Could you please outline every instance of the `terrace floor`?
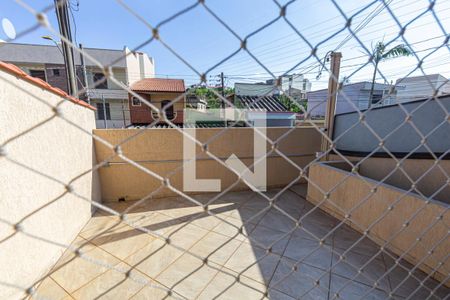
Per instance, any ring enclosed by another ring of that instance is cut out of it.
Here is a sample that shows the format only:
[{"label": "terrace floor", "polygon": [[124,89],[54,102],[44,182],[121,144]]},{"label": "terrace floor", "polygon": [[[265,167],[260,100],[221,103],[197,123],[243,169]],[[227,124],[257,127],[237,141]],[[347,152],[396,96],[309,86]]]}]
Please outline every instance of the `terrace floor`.
[{"label": "terrace floor", "polygon": [[[169,245],[164,240],[124,224],[119,218],[102,211],[97,212],[71,245],[81,248],[81,255],[76,255],[71,251],[66,251],[49,275],[38,287],[34,298],[55,299],[92,299],[103,298],[126,299],[291,299],[407,299],[426,299],[439,283],[431,279],[426,280],[422,286],[420,282],[428,276],[424,273],[415,270],[408,278],[409,270],[414,267],[404,261],[395,266],[395,256],[387,252],[378,253],[379,247],[368,239],[359,240],[362,236],[344,224],[321,243],[317,240],[325,237],[339,222],[334,218],[317,209],[305,200],[306,185],[296,185],[281,195],[275,203],[295,219],[304,216],[301,228],[295,228],[295,222],[274,208],[270,208],[266,199],[251,191],[228,193],[209,206],[210,211],[226,221],[220,220],[205,213],[202,208],[178,197],[149,200],[136,207],[128,214],[128,220],[138,226],[170,239]],[[445,299],[449,293],[448,289],[441,287],[428,299]],[[113,210],[122,211],[135,202],[121,202],[108,204]],[[204,195],[195,198],[204,204],[212,195]],[[340,255],[353,245],[343,261]],[[367,261],[371,261],[362,272],[357,272]],[[375,288],[374,283],[378,278],[380,284]],[[168,296],[167,290],[173,291]]]}]

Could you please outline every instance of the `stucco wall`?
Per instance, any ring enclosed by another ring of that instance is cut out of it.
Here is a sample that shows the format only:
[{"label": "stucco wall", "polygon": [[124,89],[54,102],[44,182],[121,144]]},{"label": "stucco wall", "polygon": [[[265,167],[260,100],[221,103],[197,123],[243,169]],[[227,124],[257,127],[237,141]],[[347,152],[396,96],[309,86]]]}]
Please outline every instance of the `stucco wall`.
[{"label": "stucco wall", "polygon": [[[380,184],[372,177],[362,177],[348,172],[346,163],[321,163],[312,165],[309,175],[310,182],[315,184],[308,184],[307,200],[341,220],[342,220],[361,233],[368,232],[368,236],[378,244],[394,252],[427,273],[436,270],[431,276],[441,281],[445,279],[449,272],[450,268],[445,262],[448,257],[448,251],[450,244],[448,237],[448,225],[450,221],[448,206],[438,201],[426,201],[414,193],[406,193],[403,189],[384,183]],[[443,266],[439,266],[439,262],[444,262]],[[448,286],[448,280],[443,282]],[[324,193],[328,193],[326,200]]]},{"label": "stucco wall", "polygon": [[[153,129],[101,130],[95,130],[95,134],[113,144],[117,144],[126,139],[131,138],[121,146],[123,154],[145,168],[165,177],[172,171],[182,166],[183,161],[183,135],[175,129]],[[116,157],[111,158],[109,166],[101,168],[99,172],[101,181],[103,201],[117,201],[122,197],[129,201],[143,198],[161,186],[161,182],[154,177]],[[295,129],[282,139],[278,146],[280,150],[299,166],[303,167],[313,160],[315,154],[320,148],[320,135],[315,128],[304,127]],[[226,132],[209,144],[209,150],[221,159],[226,159],[233,153],[243,160],[245,164],[249,165],[253,164],[253,130],[249,128],[229,128]],[[269,157],[267,161],[267,179],[269,187],[280,186],[286,186],[299,176],[299,170],[281,157]],[[197,178],[206,179],[221,179],[222,191],[237,180],[237,176],[226,168],[204,154],[199,154],[197,162]],[[201,141],[205,141],[219,133],[224,128],[208,128],[206,129],[197,129],[196,138]],[[96,142],[96,154],[99,161],[105,160],[114,154],[111,150]],[[182,191],[182,168],[174,175],[169,177],[171,184]],[[267,128],[267,134],[272,139],[276,139],[290,129],[283,128]],[[163,187],[154,197],[160,197],[173,196],[175,193]],[[236,190],[249,188],[241,183],[232,189]]]},{"label": "stucco wall", "polygon": [[[371,178],[402,189],[407,190],[411,189],[412,184],[411,180],[415,182],[415,188],[426,197],[430,197],[434,199],[445,203],[450,204],[450,186],[447,182],[447,174],[450,174],[450,160],[441,160],[437,162],[433,159],[407,159],[402,162],[401,169],[397,167],[397,162],[402,159],[375,157],[371,157],[363,160],[360,166],[359,173],[363,175]],[[347,156],[348,160],[355,162],[362,159],[361,157]],[[342,156],[332,155],[331,160],[342,160]]]},{"label": "stucco wall", "polygon": [[[22,230],[38,237],[62,244],[70,244],[91,216],[91,204],[74,195],[75,193],[88,200],[98,201],[100,197],[99,182],[95,173],[90,172],[71,183],[72,193],[68,193],[63,183],[68,183],[75,177],[92,168],[94,157],[93,145],[91,136],[58,117],[52,118],[54,114],[51,107],[62,101],[61,97],[6,72],[0,70],[0,145],[6,144],[3,150],[7,157],[0,157],[0,220],[15,224],[20,221]],[[63,253],[64,248],[25,235],[19,232],[0,243],[0,281],[26,288],[46,273]],[[95,126],[94,110],[66,101],[60,105],[61,114],[89,133]],[[20,297],[23,292],[0,284],[0,299],[15,299]],[[14,232],[12,227],[0,221],[0,241]],[[46,178],[38,172],[55,179]]]}]

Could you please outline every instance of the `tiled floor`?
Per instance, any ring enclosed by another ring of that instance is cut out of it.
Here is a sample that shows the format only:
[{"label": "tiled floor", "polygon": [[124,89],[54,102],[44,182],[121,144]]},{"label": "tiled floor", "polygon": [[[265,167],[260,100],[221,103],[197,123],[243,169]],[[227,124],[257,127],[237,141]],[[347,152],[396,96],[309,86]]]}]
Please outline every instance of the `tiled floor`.
[{"label": "tiled floor", "polygon": [[[207,208],[224,221],[209,215],[201,208],[182,198],[151,199],[127,213],[128,221],[145,230],[138,230],[121,222],[119,218],[103,212],[97,212],[72,244],[81,248],[81,255],[75,255],[70,250],[66,252],[46,279],[38,287],[35,298],[54,299],[96,299],[101,298],[124,299],[303,299],[403,299],[426,299],[438,283],[430,279],[420,285],[419,280],[425,279],[427,275],[416,271],[408,277],[411,266],[406,262],[394,265],[395,256],[385,252],[377,255],[379,248],[369,240],[365,239],[355,244],[349,252],[342,256],[343,252],[360,239],[360,235],[346,226],[342,226],[331,235],[326,235],[338,224],[337,220],[318,210],[310,211],[313,207],[304,199],[305,185],[298,185],[285,192],[275,203],[293,218],[273,208],[269,208],[267,200],[253,192],[239,192],[227,194]],[[428,299],[443,299],[448,295],[449,290],[441,287]],[[121,202],[109,205],[114,209],[121,212],[134,204]],[[302,227],[296,229],[294,220],[302,216]],[[204,195],[196,198],[204,204],[212,196]],[[357,271],[368,262],[362,273]]]}]

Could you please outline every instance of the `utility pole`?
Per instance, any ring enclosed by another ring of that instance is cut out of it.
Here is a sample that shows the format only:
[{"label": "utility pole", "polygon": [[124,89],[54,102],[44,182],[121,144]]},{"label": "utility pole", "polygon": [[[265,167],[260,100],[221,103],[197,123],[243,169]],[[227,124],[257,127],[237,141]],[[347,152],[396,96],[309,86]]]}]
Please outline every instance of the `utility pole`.
[{"label": "utility pole", "polygon": [[[334,121],[334,117],[336,108],[336,103],[338,88],[339,77],[340,67],[340,62],[343,55],[339,52],[331,52],[330,57],[330,69],[331,73],[329,78],[328,87],[327,103],[325,119],[324,127],[326,135],[331,141],[333,137]],[[325,160],[329,160],[329,152],[328,152],[330,145],[329,140],[322,136],[322,140],[321,149],[322,153],[327,152],[324,158]]]},{"label": "utility pole", "polygon": [[80,50],[80,60],[83,74],[83,78],[85,89],[85,93],[88,104],[90,104],[90,99],[88,82],[87,75],[86,67],[84,59],[83,48],[83,46],[80,42],[79,46]]},{"label": "utility pole", "polygon": [[[222,91],[221,89],[221,94],[223,98],[225,97],[224,84],[224,75],[222,71],[220,75],[221,81],[221,85]],[[222,108],[225,108],[225,102],[222,98],[221,102],[222,104]]]},{"label": "utility pole", "polygon": [[63,39],[61,39],[61,43],[64,57],[66,72],[67,79],[68,91],[70,95],[77,97],[77,89],[75,69],[73,50],[71,46],[72,40],[70,25],[69,19],[68,6],[67,0],[54,0],[57,19],[61,36],[70,42],[70,44]]},{"label": "utility pole", "polygon": [[101,97],[102,99],[103,112],[104,122],[105,129],[107,129],[108,128],[107,123],[107,117],[106,106],[105,99],[103,94],[103,92]]}]

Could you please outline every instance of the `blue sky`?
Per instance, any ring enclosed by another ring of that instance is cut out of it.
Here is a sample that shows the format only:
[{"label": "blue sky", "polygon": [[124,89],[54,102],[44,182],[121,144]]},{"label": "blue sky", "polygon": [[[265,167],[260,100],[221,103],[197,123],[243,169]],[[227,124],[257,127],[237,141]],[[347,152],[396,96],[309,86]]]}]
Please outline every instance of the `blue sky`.
[{"label": "blue sky", "polygon": [[[210,69],[239,48],[240,41],[200,4],[186,13],[161,26],[160,35],[162,40],[189,63],[190,67],[182,62],[158,41],[154,41],[139,50],[147,53],[155,59],[157,77],[184,78],[188,84],[199,82],[191,67],[201,73],[209,70],[210,79],[221,72],[225,73],[228,84],[238,81],[255,82],[271,77],[246,51],[241,51],[216,68]],[[151,37],[151,31],[144,23],[114,0],[79,0],[79,11],[73,11],[76,27],[76,41],[87,47],[122,49],[125,45],[133,49]],[[251,53],[275,75],[279,75],[296,66],[295,72],[304,73],[312,81],[313,89],[326,87],[327,76],[326,72],[317,80],[318,66],[316,58],[307,59],[311,49],[284,20],[280,19],[248,39],[248,47]],[[318,47],[318,56],[323,57],[328,50],[333,50],[349,35],[347,30],[337,34],[345,25],[345,20],[331,0],[298,0],[288,6],[287,18],[304,36],[311,44]],[[399,27],[386,9],[380,12],[357,33],[360,43],[352,38],[339,49],[343,54],[341,77],[351,75],[350,81],[370,80],[373,67],[369,66],[359,69],[367,59],[361,44],[368,48],[379,40],[390,41],[399,33]],[[390,7],[402,25],[412,21],[404,36],[420,59],[444,43],[444,33],[430,12],[417,18],[429,5],[428,0],[392,0]],[[279,9],[273,0],[205,0],[207,7],[241,37],[245,37],[275,19],[279,14]],[[196,2],[192,0],[154,0],[150,1],[122,0],[139,16],[153,26]],[[51,5],[54,1],[34,0],[19,1],[5,0],[0,3],[0,19],[9,18],[18,33],[36,25],[36,18],[19,3],[24,3],[37,11]],[[360,0],[338,0],[338,7],[349,16],[358,13],[354,18],[352,28],[356,28],[368,19],[381,5],[380,1]],[[385,77],[378,76],[378,82],[395,80],[412,72],[417,64],[417,57],[408,57],[382,64],[380,68]],[[450,77],[448,65],[450,58],[449,49],[445,47],[437,51],[426,60],[424,65],[426,74],[441,73],[445,76]],[[438,0],[434,9],[445,31],[450,31],[450,1]],[[41,27],[18,38],[13,42],[47,44],[40,36],[50,34],[49,30]],[[47,15],[52,26],[57,28],[54,12],[50,10]],[[0,39],[6,40],[8,36],[0,29]],[[392,44],[404,43],[402,38]],[[412,74],[421,75],[420,70]],[[280,1],[281,6],[288,1]],[[72,0],[73,5],[78,1]]]}]

